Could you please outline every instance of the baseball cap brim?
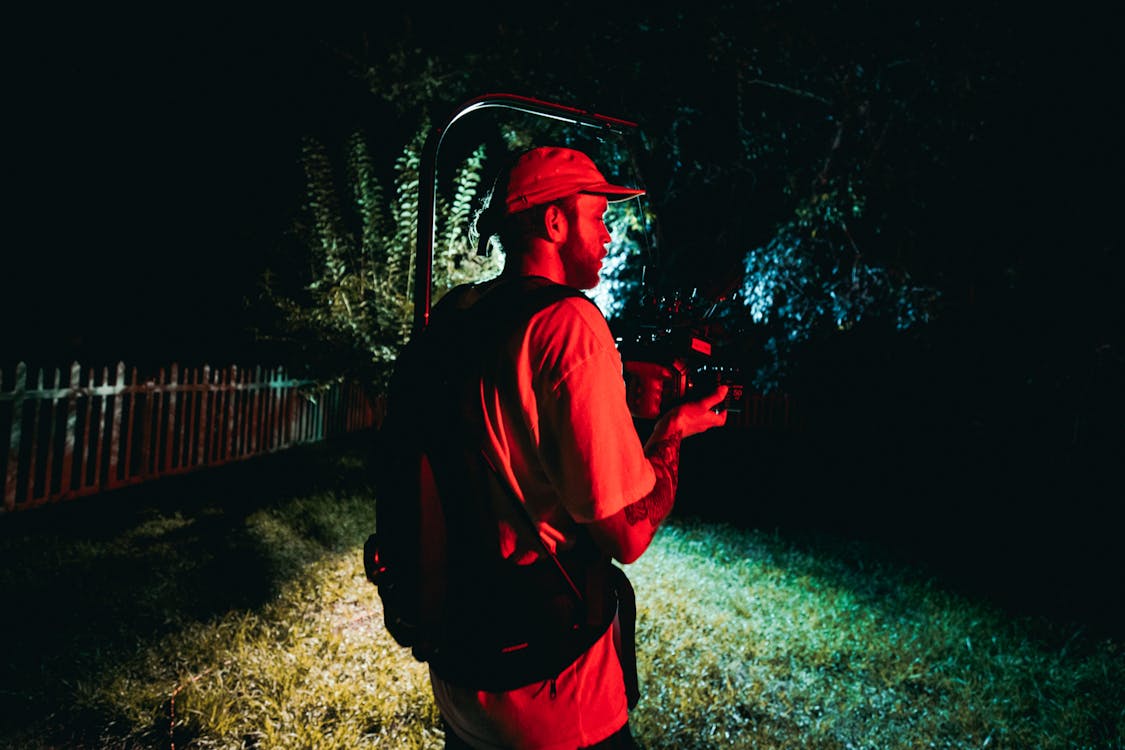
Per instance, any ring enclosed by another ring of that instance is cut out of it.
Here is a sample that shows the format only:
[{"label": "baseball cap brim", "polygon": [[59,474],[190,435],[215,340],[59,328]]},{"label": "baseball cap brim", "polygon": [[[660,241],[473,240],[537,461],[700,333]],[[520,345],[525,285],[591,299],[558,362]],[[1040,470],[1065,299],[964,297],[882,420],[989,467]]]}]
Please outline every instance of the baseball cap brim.
[{"label": "baseball cap brim", "polygon": [[513,167],[509,175],[506,198],[507,212],[513,213],[579,193],[586,193],[605,196],[609,202],[619,202],[644,194],[646,190],[616,185],[607,181],[588,156],[574,149],[545,147],[532,150],[521,157]]}]

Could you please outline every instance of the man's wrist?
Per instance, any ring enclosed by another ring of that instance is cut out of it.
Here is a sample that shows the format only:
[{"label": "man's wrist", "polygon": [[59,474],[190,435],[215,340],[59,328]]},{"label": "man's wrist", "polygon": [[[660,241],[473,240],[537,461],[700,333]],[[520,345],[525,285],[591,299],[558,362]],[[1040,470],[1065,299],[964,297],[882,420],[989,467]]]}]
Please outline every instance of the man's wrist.
[{"label": "man's wrist", "polygon": [[684,430],[678,410],[674,409],[660,418],[654,426],[646,443],[646,451],[649,446],[671,440],[678,443],[683,439]]},{"label": "man's wrist", "polygon": [[633,525],[647,518],[654,530],[671,511],[677,490],[681,439],[678,432],[666,432],[662,435],[653,434],[648,441],[645,449],[646,455],[656,475],[656,483],[648,495],[625,508],[628,524]]}]

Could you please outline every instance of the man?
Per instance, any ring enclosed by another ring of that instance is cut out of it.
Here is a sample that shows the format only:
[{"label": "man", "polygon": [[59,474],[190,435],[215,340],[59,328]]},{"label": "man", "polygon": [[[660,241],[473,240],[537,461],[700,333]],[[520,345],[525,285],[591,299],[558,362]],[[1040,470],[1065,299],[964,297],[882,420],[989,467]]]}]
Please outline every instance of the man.
[{"label": "man", "polygon": [[[558,566],[569,583],[574,573],[572,551],[587,543],[603,559],[631,563],[641,555],[672,508],[677,482],[681,439],[725,423],[726,413],[715,410],[725,396],[725,386],[700,400],[675,407],[657,420],[645,445],[641,444],[626,395],[622,361],[605,318],[588,299],[568,294],[516,324],[515,333],[505,336],[498,367],[481,379],[479,390],[484,456],[513,501],[493,501],[500,557],[510,566],[522,566],[548,557],[572,560]],[[603,219],[609,201],[626,200],[644,191],[610,184],[586,154],[569,148],[541,147],[524,152],[502,172],[476,225],[482,248],[497,240],[506,256],[504,272],[496,279],[453,292],[434,309],[434,321],[471,301],[480,304],[510,285],[531,280],[585,291],[597,285],[610,236]],[[447,747],[534,748],[634,747],[628,725],[631,624],[611,612],[581,652],[544,678],[509,689],[482,690],[431,661],[432,690],[446,727]],[[617,585],[620,604],[626,608],[631,593]],[[517,643],[502,651],[517,651],[528,644]]]}]

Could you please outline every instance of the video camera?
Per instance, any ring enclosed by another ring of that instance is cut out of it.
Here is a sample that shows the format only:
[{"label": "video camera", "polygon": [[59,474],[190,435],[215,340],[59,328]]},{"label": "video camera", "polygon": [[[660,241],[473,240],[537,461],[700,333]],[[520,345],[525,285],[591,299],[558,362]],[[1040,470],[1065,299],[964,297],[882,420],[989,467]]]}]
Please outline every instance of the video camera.
[{"label": "video camera", "polygon": [[728,385],[728,391],[723,407],[730,413],[742,412],[744,390],[741,367],[715,356],[715,328],[710,319],[716,308],[715,304],[704,305],[694,292],[686,298],[678,292],[671,295],[646,295],[639,314],[612,327],[623,360],[627,389],[639,388],[639,379],[647,377],[661,377],[660,391],[637,416],[651,419],[679,404],[710,393],[719,385]]}]

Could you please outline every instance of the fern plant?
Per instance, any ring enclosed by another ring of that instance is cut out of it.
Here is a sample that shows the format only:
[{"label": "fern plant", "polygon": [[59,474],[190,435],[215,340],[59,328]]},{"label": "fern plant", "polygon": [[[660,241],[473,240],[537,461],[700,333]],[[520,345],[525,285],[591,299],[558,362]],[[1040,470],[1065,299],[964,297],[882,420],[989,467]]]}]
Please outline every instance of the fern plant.
[{"label": "fern plant", "polygon": [[[297,368],[326,379],[346,376],[361,377],[379,391],[385,386],[398,351],[408,338],[413,314],[413,289],[421,155],[428,126],[424,123],[394,161],[392,190],[384,190],[367,136],[356,131],[345,140],[342,152],[335,161],[324,143],[311,137],[302,141],[300,159],[306,185],[301,214],[293,223],[292,235],[307,263],[307,271],[290,293],[283,292],[276,273],[268,271],[262,283],[262,301],[272,310],[275,330],[263,335],[289,341],[289,351],[302,359]],[[453,286],[499,273],[499,259],[478,257],[472,252],[467,232],[481,183],[486,150],[480,145],[455,169],[450,184],[437,191],[435,218],[436,222],[432,295],[436,299]]]}]

